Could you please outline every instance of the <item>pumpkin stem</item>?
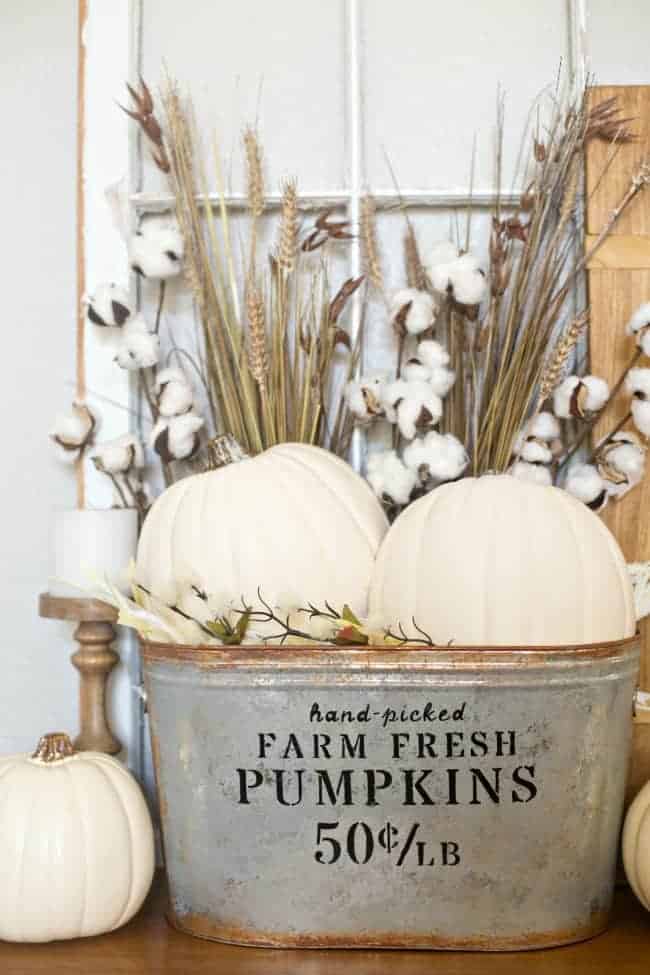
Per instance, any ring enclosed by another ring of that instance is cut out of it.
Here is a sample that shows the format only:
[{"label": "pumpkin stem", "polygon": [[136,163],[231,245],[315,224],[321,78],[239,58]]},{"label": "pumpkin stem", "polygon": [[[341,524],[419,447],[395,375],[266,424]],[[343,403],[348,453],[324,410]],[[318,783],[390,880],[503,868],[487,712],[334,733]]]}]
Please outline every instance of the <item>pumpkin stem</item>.
[{"label": "pumpkin stem", "polygon": [[202,466],[204,471],[212,471],[250,457],[234,437],[230,434],[217,436],[206,443],[204,447],[201,459]]},{"label": "pumpkin stem", "polygon": [[74,755],[74,749],[71,741],[68,735],[64,733],[49,733],[41,737],[35,750],[31,757],[44,763],[52,763]]}]

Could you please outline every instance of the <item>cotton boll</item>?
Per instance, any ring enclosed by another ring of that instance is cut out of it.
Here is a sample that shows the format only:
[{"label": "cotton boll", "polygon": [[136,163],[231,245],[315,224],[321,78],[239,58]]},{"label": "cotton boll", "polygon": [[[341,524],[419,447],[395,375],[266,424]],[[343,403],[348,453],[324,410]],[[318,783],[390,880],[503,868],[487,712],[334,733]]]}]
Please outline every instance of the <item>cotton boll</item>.
[{"label": "cotton boll", "polygon": [[426,292],[413,289],[404,289],[397,292],[393,297],[390,308],[390,314],[391,322],[398,332],[417,335],[433,327],[440,307],[431,295]]},{"label": "cotton boll", "polygon": [[429,384],[435,394],[443,398],[446,396],[454,384],[456,377],[455,371],[442,367],[436,367],[431,372],[429,380]]},{"label": "cotton boll", "polygon": [[449,354],[445,347],[440,343],[432,339],[428,339],[420,342],[417,347],[416,358],[423,364],[432,369],[447,366],[450,360]]},{"label": "cotton boll", "polygon": [[560,425],[556,417],[551,413],[547,411],[543,411],[531,418],[526,427],[526,432],[528,436],[535,437],[548,442],[552,441],[560,437]]},{"label": "cotton boll", "polygon": [[429,268],[428,273],[429,279],[434,290],[445,294],[452,286],[452,274],[453,264],[449,263],[447,264],[440,264]]},{"label": "cotton boll", "polygon": [[169,417],[183,414],[189,412],[194,406],[194,393],[183,372],[176,368],[168,368],[158,372],[156,378],[157,405],[160,415]]},{"label": "cotton boll", "polygon": [[461,441],[450,433],[442,434],[432,430],[424,439],[424,443],[428,457],[427,463],[431,477],[437,481],[442,482],[450,481],[459,478],[468,466],[469,458],[465,448]]},{"label": "cotton boll", "polygon": [[412,440],[416,435],[417,430],[433,426],[437,423],[442,415],[443,407],[442,400],[436,395],[428,384],[423,382],[404,383],[403,396],[395,404],[397,423],[403,437],[408,440]]},{"label": "cotton boll", "polygon": [[552,461],[553,457],[551,449],[546,442],[536,438],[528,437],[523,441],[518,452],[520,458],[524,461],[535,464],[537,463],[548,464]]},{"label": "cotton boll", "polygon": [[348,407],[354,416],[359,420],[368,422],[375,418],[384,414],[384,407],[382,401],[382,391],[384,387],[384,381],[381,377],[375,376],[373,377],[363,377],[357,381],[351,381],[346,385],[345,394],[345,399]]},{"label": "cotton boll", "polygon": [[635,427],[646,437],[650,437],[650,401],[639,399],[633,399],[631,403],[631,410]]},{"label": "cotton boll", "polygon": [[130,433],[98,445],[92,457],[96,467],[105,474],[125,474],[135,469],[141,469],[144,465],[144,454],[142,445],[136,437]]},{"label": "cotton boll", "polygon": [[69,412],[58,414],[55,419],[54,427],[49,438],[56,444],[61,459],[70,462],[76,461],[84,450],[92,441],[96,428],[97,422],[95,416],[84,402],[75,400]]},{"label": "cotton boll", "polygon": [[572,466],[569,470],[565,486],[566,491],[596,511],[601,510],[607,500],[607,492],[604,481],[594,465],[578,463]]},{"label": "cotton boll", "polygon": [[646,357],[650,357],[650,326],[637,333],[637,343]]},{"label": "cotton boll", "polygon": [[151,445],[164,462],[168,463],[174,460],[182,460],[190,458],[198,449],[200,442],[198,433],[205,423],[202,418],[192,413],[188,413],[181,416],[159,419],[153,428],[150,438]]},{"label": "cotton boll", "polygon": [[510,466],[509,473],[515,477],[542,486],[552,486],[552,477],[548,468],[542,465],[534,464],[519,460]]},{"label": "cotton boll", "polygon": [[379,395],[382,407],[386,418],[390,423],[397,423],[397,407],[400,401],[406,396],[410,384],[402,379],[398,379],[383,385],[380,389]]},{"label": "cotton boll", "polygon": [[402,454],[402,458],[405,465],[411,470],[417,473],[419,480],[423,483],[427,481],[429,477],[429,469],[428,465],[429,455],[429,450],[423,437],[417,437],[404,447]]},{"label": "cotton boll", "polygon": [[407,381],[420,381],[427,382],[431,376],[431,372],[429,368],[421,363],[417,358],[412,358],[402,366],[401,373],[402,378]]},{"label": "cotton boll", "polygon": [[646,399],[650,400],[650,368],[634,368],[629,371],[626,380],[626,389],[629,394],[640,399]]},{"label": "cotton boll", "polygon": [[372,452],[368,458],[366,477],[374,492],[378,497],[388,503],[403,505],[408,503],[417,481],[417,476],[414,471],[406,467],[394,450]]},{"label": "cotton boll", "polygon": [[650,302],[645,302],[638,307],[630,319],[626,327],[626,334],[631,335],[636,334],[650,325]]},{"label": "cotton boll", "polygon": [[609,495],[616,498],[621,498],[642,479],[645,467],[645,449],[638,443],[634,443],[627,439],[619,439],[615,437],[600,451],[597,459],[599,472],[603,478]]},{"label": "cotton boll", "polygon": [[646,451],[640,444],[614,438],[607,452],[607,462],[624,474],[631,480],[640,480],[644,472]]},{"label": "cotton boll", "polygon": [[570,375],[556,388],[553,395],[554,411],[557,417],[568,418],[583,418],[602,409],[609,397],[609,387],[606,381],[600,377],[589,375],[582,377]]},{"label": "cotton boll", "polygon": [[441,265],[450,264],[458,258],[458,249],[454,243],[450,240],[441,240],[434,243],[427,254],[426,262],[427,268],[432,268]]},{"label": "cotton boll", "polygon": [[453,263],[453,268],[455,273],[475,272],[481,270],[478,258],[470,252],[458,256]]},{"label": "cotton boll", "polygon": [[107,282],[97,286],[92,294],[88,299],[87,313],[89,319],[92,323],[102,327],[121,327],[131,316],[132,312],[129,294],[124,288],[112,282]]},{"label": "cotton boll", "polygon": [[184,247],[182,235],[176,226],[151,222],[151,226],[145,222],[140,230],[131,236],[129,243],[130,267],[137,273],[147,278],[163,280],[178,275],[181,269],[184,252]]},{"label": "cotton boll", "polygon": [[462,305],[473,306],[480,304],[487,294],[487,281],[485,275],[479,270],[455,270],[452,266],[451,277],[451,284],[455,301]]},{"label": "cotton boll", "polygon": [[122,369],[135,370],[152,367],[158,362],[159,354],[159,340],[157,335],[149,331],[147,324],[141,315],[136,315],[125,326],[121,334],[115,357],[115,361]]}]

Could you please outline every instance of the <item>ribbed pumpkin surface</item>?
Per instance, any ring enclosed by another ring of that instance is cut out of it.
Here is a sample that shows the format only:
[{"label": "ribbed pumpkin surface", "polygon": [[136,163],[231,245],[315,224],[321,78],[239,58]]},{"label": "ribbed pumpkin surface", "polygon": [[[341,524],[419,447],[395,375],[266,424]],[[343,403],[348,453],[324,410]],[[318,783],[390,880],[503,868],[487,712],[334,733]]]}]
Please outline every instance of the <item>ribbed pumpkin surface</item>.
[{"label": "ribbed pumpkin surface", "polygon": [[410,506],[392,526],[381,547],[374,572],[370,601],[371,616],[393,626],[400,622],[411,632],[413,618],[437,643],[482,646],[557,646],[615,640],[634,635],[635,623],[632,590],[622,554],[609,530],[587,507],[560,489],[536,486],[506,475],[488,475],[443,485]]},{"label": "ribbed pumpkin surface", "polygon": [[144,524],[137,556],[137,581],[167,603],[176,602],[179,590],[191,583],[224,600],[257,602],[258,586],[267,602],[284,604],[328,601],[339,608],[346,601],[359,613],[366,613],[369,583],[376,553],[388,526],[384,512],[365,481],[345,463],[325,450],[307,445],[285,444],[273,447],[257,457],[185,479],[164,492],[153,507]]},{"label": "ribbed pumpkin surface", "polygon": [[126,923],[139,909],[151,885],[155,863],[154,838],[150,817],[141,790],[119,762],[102,754],[87,752],[45,766],[23,755],[0,759],[0,862],[3,868],[0,889],[0,939],[33,942],[85,937],[111,931]]}]

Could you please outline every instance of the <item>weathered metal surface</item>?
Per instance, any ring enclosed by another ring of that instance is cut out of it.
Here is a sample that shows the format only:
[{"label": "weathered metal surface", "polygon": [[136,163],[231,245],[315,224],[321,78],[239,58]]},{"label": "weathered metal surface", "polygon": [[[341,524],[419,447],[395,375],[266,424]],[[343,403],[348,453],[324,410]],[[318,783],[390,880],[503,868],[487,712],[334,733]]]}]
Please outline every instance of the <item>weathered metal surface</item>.
[{"label": "weathered metal surface", "polygon": [[637,640],[588,648],[406,651],[294,648],[278,650],[143,647],[173,924],[200,937],[271,946],[447,948],[493,950],[544,947],[589,938],[605,928],[611,901],[631,730],[632,703],[638,665]]}]

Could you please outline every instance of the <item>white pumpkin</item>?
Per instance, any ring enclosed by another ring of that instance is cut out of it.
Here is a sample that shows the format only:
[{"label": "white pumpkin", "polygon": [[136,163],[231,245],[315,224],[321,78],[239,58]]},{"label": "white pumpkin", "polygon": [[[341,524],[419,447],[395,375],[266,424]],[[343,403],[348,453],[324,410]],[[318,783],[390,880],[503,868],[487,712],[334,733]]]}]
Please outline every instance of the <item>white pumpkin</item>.
[{"label": "white pumpkin", "polygon": [[183,599],[189,587],[195,586],[225,604],[229,602],[258,604],[257,591],[270,604],[286,605],[329,602],[338,607],[347,602],[359,615],[366,612],[370,579],[376,553],[388,526],[385,514],[366,482],[346,463],[324,449],[302,444],[281,444],[262,453],[177,482],[160,496],[145,520],[139,544],[136,563],[136,581],[167,604],[185,606]]},{"label": "white pumpkin", "polygon": [[621,639],[635,634],[635,616],[632,590],[622,553],[605,524],[583,504],[560,489],[525,482],[508,475],[487,475],[442,485],[407,508],[393,524],[380,549],[371,586],[370,615],[387,626],[401,624],[412,632],[412,619],[438,643],[474,646],[565,646]]},{"label": "white pumpkin", "polygon": [[650,911],[650,781],[640,790],[627,811],[622,836],[622,854],[624,867],[627,879],[634,892],[645,908]]},{"label": "white pumpkin", "polygon": [[114,930],[127,922],[139,909],[150,888],[155,864],[153,831],[150,816],[139,785],[118,761],[98,752],[74,752],[67,735],[44,735],[33,757],[22,755],[0,758],[0,939],[22,942],[41,942],[90,936]]}]

